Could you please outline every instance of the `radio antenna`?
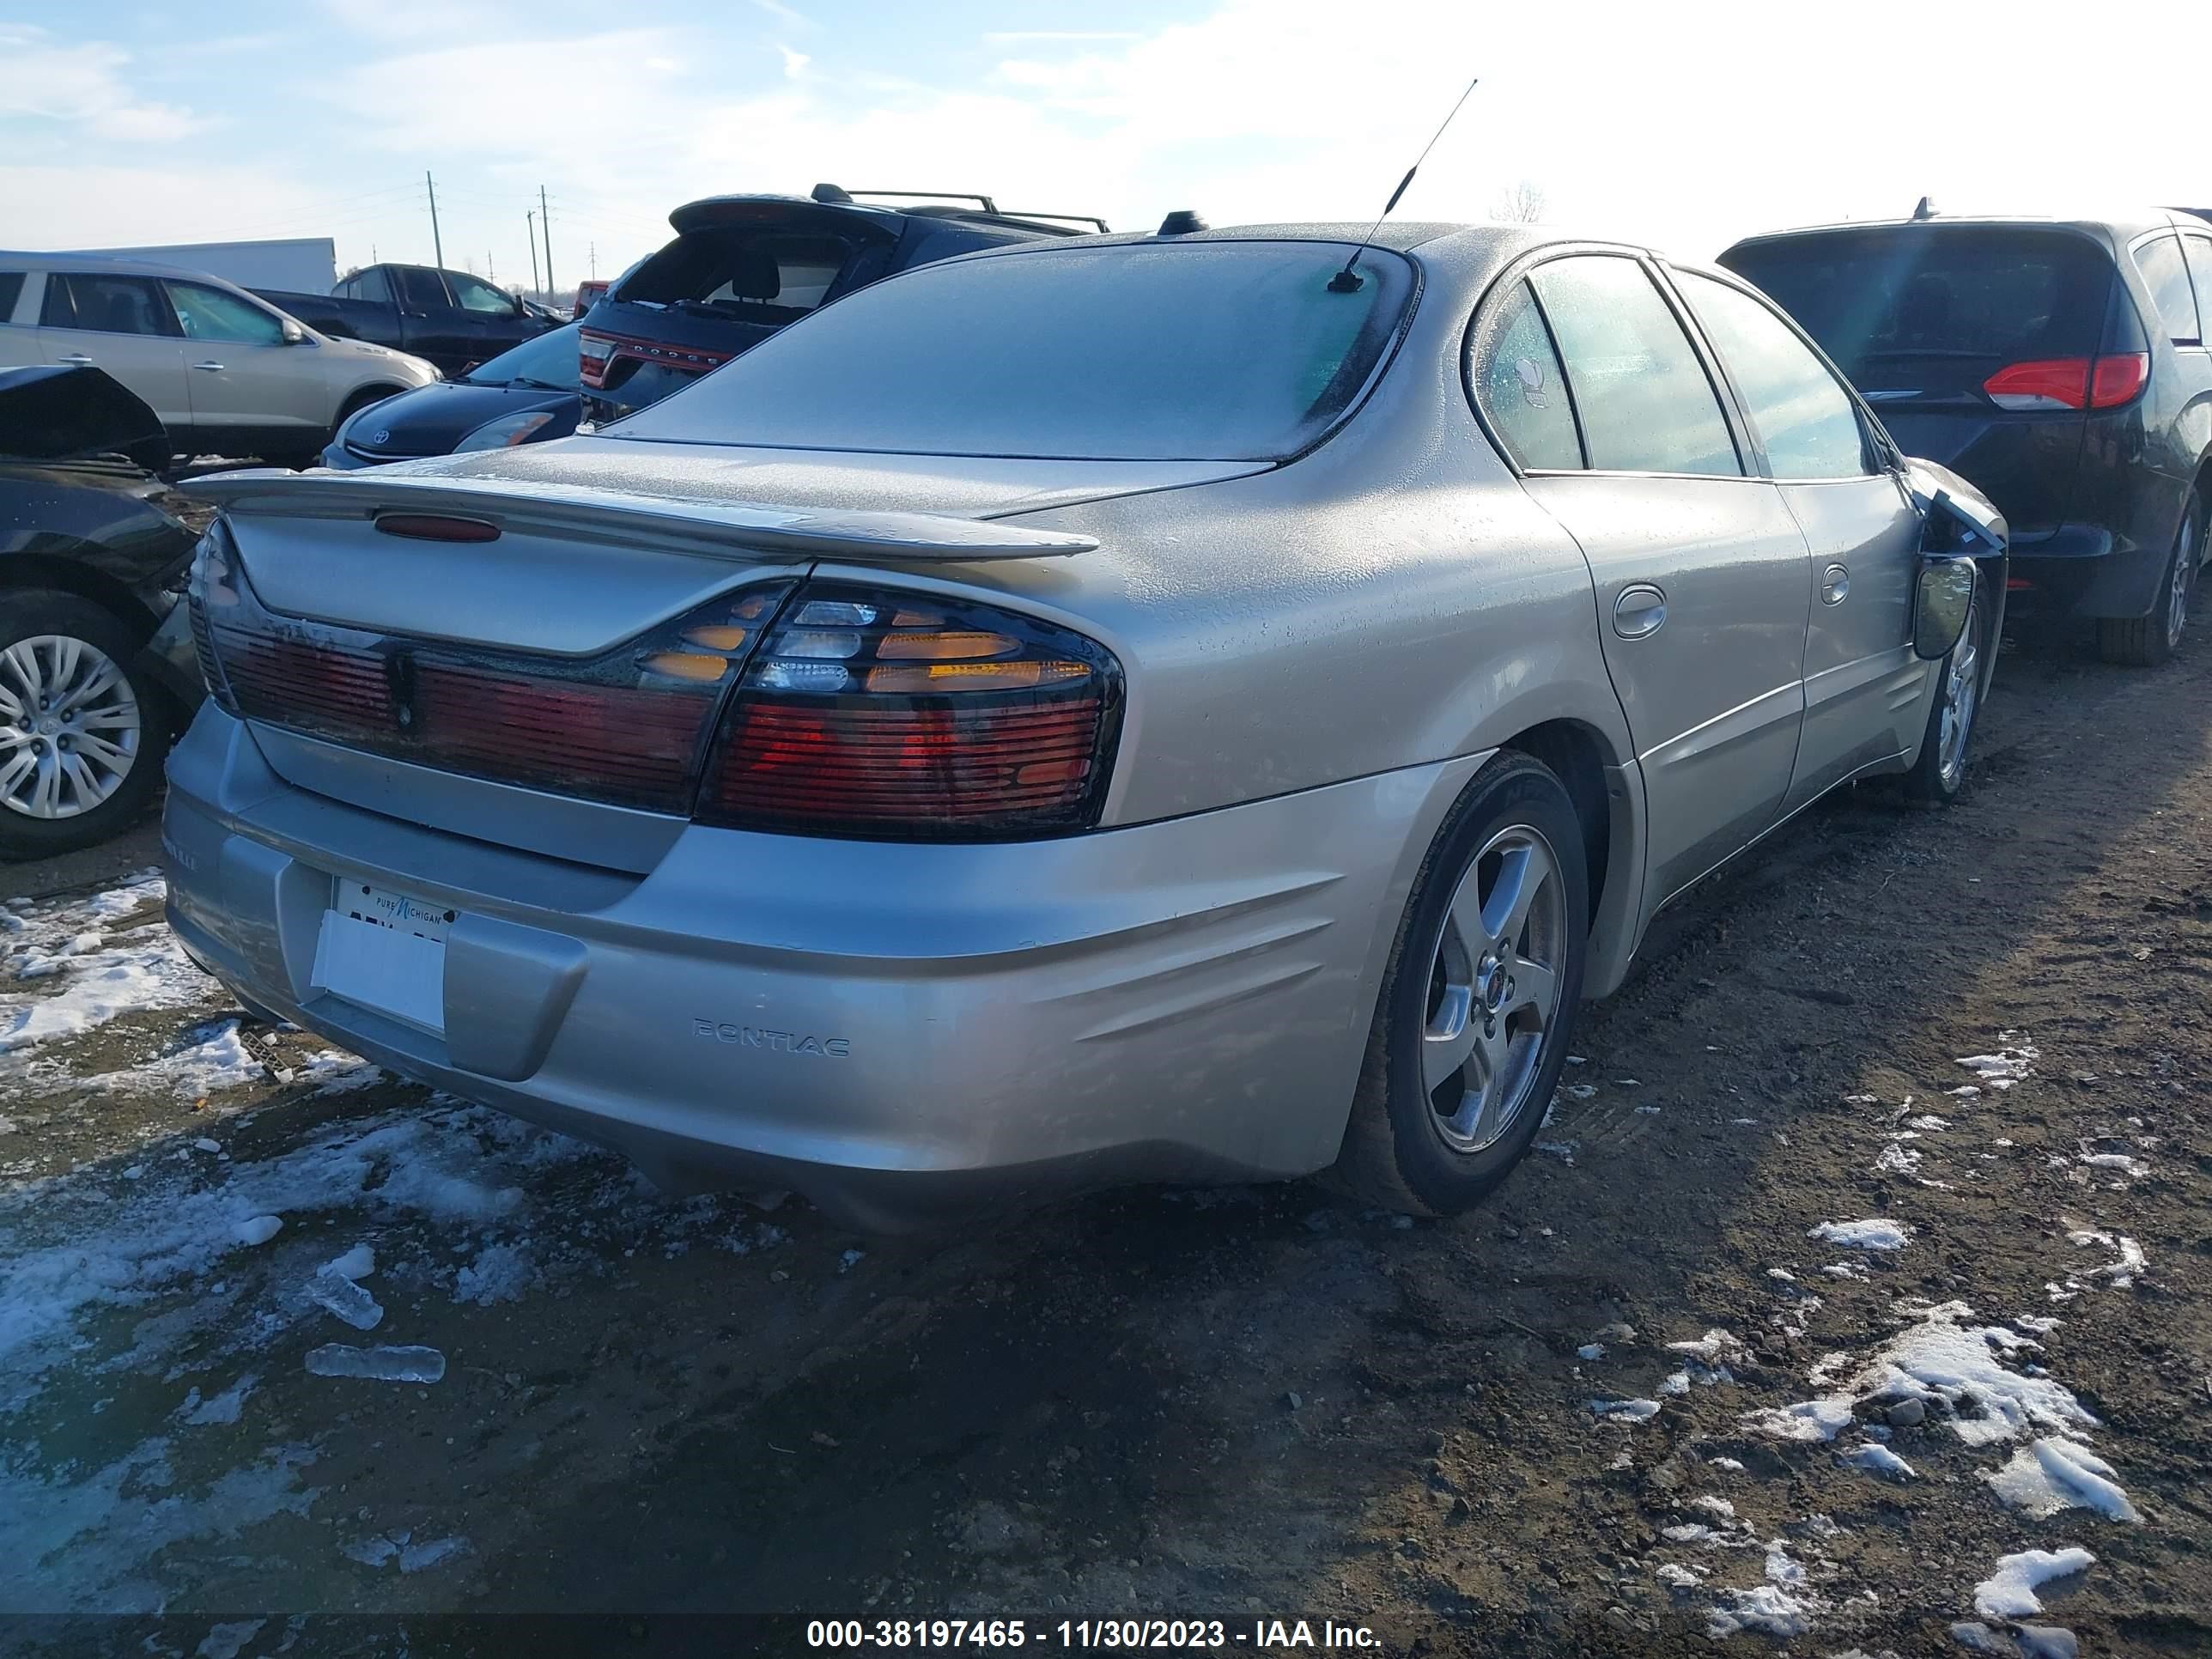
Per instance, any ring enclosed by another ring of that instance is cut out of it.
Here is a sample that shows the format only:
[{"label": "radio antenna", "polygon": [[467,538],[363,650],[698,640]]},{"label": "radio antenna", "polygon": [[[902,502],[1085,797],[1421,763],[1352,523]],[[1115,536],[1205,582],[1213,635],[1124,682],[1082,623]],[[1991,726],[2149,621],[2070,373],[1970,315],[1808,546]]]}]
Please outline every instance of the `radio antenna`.
[{"label": "radio antenna", "polygon": [[1479,82],[1479,76],[1471,81],[1392,194],[1362,241],[1328,283],[1329,291],[1342,293],[1357,292],[1364,283],[1353,267],[1358,257],[1370,245],[1383,220],[1394,210],[1413,179],[1418,170]]}]

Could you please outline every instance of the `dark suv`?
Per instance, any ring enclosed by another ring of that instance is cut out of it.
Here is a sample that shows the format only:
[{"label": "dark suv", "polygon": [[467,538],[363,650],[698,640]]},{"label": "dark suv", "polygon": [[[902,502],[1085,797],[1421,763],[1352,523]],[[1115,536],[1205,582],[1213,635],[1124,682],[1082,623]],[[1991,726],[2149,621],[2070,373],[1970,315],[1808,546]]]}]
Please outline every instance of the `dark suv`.
[{"label": "dark suv", "polygon": [[833,299],[908,268],[972,251],[1107,229],[1104,222],[1079,216],[1005,213],[992,198],[877,191],[859,194],[921,199],[924,204],[897,210],[861,202],[836,185],[823,184],[806,199],[775,195],[725,196],[693,202],[669,214],[677,238],[621,276],[588,312],[578,344],[586,411],[601,421],[656,401]]},{"label": "dark suv", "polygon": [[1851,378],[1905,451],[1949,465],[1990,495],[2011,523],[2010,614],[2093,617],[2106,659],[2144,665],[2165,659],[2181,639],[2191,590],[2205,553],[2207,507],[2212,491],[2212,222],[2164,209],[2112,219],[1951,218],[1923,205],[1911,218],[1807,229],[1747,239],[1719,259],[1782,303]]}]

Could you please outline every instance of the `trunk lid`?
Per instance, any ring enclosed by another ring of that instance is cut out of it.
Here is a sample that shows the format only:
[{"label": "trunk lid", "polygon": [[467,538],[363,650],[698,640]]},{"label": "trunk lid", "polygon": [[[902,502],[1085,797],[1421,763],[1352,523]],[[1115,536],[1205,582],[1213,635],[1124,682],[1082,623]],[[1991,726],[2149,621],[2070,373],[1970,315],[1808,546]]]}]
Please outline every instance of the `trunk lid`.
[{"label": "trunk lid", "polygon": [[[690,610],[757,568],[799,568],[818,557],[880,564],[1071,556],[1095,545],[1088,538],[1001,522],[1017,514],[1113,496],[1207,483],[1264,470],[1265,463],[1034,461],[819,453],[576,439],[347,473],[234,472],[191,480],[186,489],[225,507],[247,580],[262,603],[278,615],[374,632],[575,657],[602,652]],[[496,538],[465,544],[380,532],[376,520],[394,514],[449,516],[491,526]]]},{"label": "trunk lid", "polygon": [[[193,493],[224,507],[231,580],[204,576],[193,592],[194,628],[216,693],[254,726],[272,767],[296,786],[465,835],[498,821],[501,839],[559,857],[623,863],[610,848],[652,847],[616,820],[581,834],[576,812],[531,812],[517,788],[568,797],[587,813],[688,815],[720,709],[770,618],[817,559],[889,565],[1079,556],[1098,545],[1092,538],[1006,521],[1027,510],[1229,478],[1266,469],[1258,463],[1059,462],[812,454],[580,439],[353,473],[249,471],[192,480]],[[702,664],[702,651],[723,657],[717,673],[685,678]]]}]

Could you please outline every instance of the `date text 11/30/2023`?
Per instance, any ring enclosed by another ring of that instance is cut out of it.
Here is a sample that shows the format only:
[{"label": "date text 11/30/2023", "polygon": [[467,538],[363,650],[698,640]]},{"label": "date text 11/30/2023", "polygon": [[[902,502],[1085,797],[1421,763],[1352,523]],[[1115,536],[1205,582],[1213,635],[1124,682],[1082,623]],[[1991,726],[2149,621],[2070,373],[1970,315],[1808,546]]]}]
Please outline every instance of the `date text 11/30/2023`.
[{"label": "date text 11/30/2023", "polygon": [[1234,1623],[1219,1620],[1117,1619],[1039,1621],[1023,1620],[810,1620],[805,1631],[808,1646],[823,1649],[986,1649],[1139,1650],[1238,1649],[1260,1654],[1335,1649],[1379,1653],[1383,1644],[1368,1626],[1304,1620],[1255,1619]]}]

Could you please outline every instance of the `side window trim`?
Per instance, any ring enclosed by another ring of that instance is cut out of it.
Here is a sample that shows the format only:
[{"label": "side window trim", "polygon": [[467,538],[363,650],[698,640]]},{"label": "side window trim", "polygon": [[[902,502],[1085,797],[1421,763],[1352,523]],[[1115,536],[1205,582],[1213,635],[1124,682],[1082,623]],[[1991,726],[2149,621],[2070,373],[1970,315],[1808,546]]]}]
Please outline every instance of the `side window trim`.
[{"label": "side window trim", "polygon": [[[1577,449],[1581,459],[1580,472],[1590,471],[1590,447],[1571,378],[1567,374],[1558,337],[1539,294],[1525,272],[1516,279],[1516,285],[1525,290],[1529,306],[1542,329],[1553,361],[1558,367],[1561,387],[1565,394],[1576,434]],[[1556,472],[1558,469],[1539,470]]]},{"label": "side window trim", "polygon": [[[1747,443],[1747,430],[1735,400],[1734,389],[1719,378],[1716,359],[1668,282],[1656,279],[1651,257],[1641,250],[1612,247],[1568,247],[1547,250],[1516,270],[1520,280],[1526,281],[1559,361],[1562,381],[1576,414],[1576,425],[1586,464],[1580,476],[1710,479],[1769,482]],[[1628,260],[1654,286],[1662,305],[1673,317],[1703,374],[1736,454],[1739,468],[1737,474],[1656,471],[1638,469],[1602,468],[1589,465],[1590,452],[1571,369],[1532,277],[1544,265],[1578,258],[1610,258]]]}]

